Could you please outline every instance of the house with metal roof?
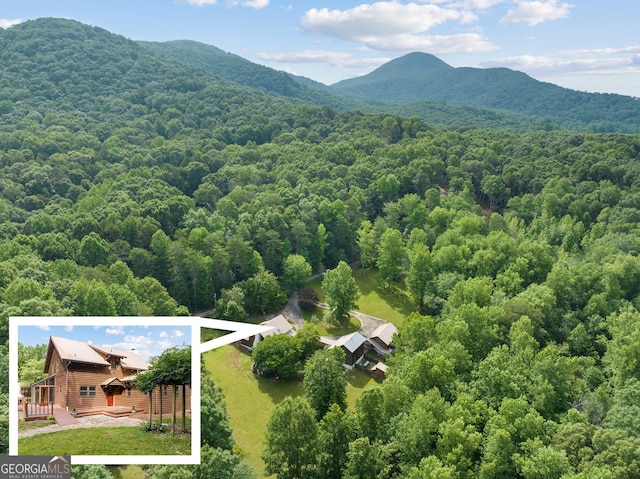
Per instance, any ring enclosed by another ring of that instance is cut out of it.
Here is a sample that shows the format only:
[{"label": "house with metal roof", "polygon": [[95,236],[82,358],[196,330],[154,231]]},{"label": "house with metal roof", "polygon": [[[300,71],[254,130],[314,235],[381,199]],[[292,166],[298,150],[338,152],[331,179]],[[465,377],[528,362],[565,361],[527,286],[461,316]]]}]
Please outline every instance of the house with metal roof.
[{"label": "house with metal roof", "polygon": [[363,336],[360,332],[356,331],[356,332],[338,338],[329,348],[339,347],[343,349],[345,353],[345,362],[343,366],[350,370],[363,360],[365,352],[365,343],[367,342],[367,338]]},{"label": "house with metal roof", "polygon": [[131,351],[125,351],[103,346],[98,346],[66,338],[51,336],[49,340],[44,370],[47,375],[45,379],[31,385],[31,401],[35,404],[49,404],[69,410],[116,407],[134,408],[140,411],[148,409],[148,396],[137,389],[135,378],[136,373],[149,369],[149,362]]},{"label": "house with metal roof", "polygon": [[369,343],[374,350],[379,354],[383,356],[390,355],[393,351],[391,344],[394,336],[398,331],[396,326],[391,323],[385,323],[376,328],[369,338]]},{"label": "house with metal roof", "polygon": [[266,331],[243,339],[238,343],[249,352],[251,352],[259,342],[267,337],[279,334],[285,334],[294,337],[296,332],[291,323],[282,315],[278,315],[267,321],[260,323],[260,325],[272,327],[272,329]]}]

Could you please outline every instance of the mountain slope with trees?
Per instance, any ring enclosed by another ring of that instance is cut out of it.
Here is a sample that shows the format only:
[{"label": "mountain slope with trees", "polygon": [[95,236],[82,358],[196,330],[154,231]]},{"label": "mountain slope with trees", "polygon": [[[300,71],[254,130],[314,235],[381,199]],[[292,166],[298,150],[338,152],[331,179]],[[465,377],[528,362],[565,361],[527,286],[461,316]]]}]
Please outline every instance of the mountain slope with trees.
[{"label": "mountain slope with trees", "polygon": [[384,96],[374,99],[370,97],[365,99],[345,94],[338,90],[306,78],[293,75],[253,63],[237,55],[225,52],[213,46],[187,40],[163,42],[137,42],[153,52],[176,61],[199,67],[224,79],[294,100],[321,106],[326,105],[339,111],[354,109],[374,113],[388,113],[406,116],[416,115],[429,124],[456,127],[473,125],[477,127],[491,129],[508,129],[514,131],[528,131],[540,129],[549,129],[561,123],[533,118],[526,115],[488,109],[461,104],[455,105],[439,101],[421,101],[399,102]]},{"label": "mountain slope with trees", "polygon": [[[325,470],[339,477],[421,478],[524,477],[639,477],[640,433],[636,419],[640,389],[640,258],[640,135],[555,131],[516,132],[434,128],[413,117],[334,110],[327,106],[305,105],[220,79],[204,70],[167,60],[130,41],[100,29],[65,20],[41,19],[0,30],[0,356],[0,403],[8,405],[8,317],[26,315],[183,315],[214,306],[222,319],[256,319],[279,310],[298,275],[294,270],[320,272],[358,262],[382,275],[381,288],[409,293],[416,310],[402,322],[386,382],[362,395],[354,411],[323,403],[324,418],[301,398],[284,403],[272,423],[294,407],[300,432],[292,426],[289,439],[310,445],[295,467],[312,477]],[[172,467],[184,477],[199,477],[198,469],[183,466],[157,466],[148,476],[169,477]],[[6,452],[8,417],[0,415],[0,436]],[[231,463],[240,464],[237,456],[217,451]]]},{"label": "mountain slope with trees", "polygon": [[546,118],[560,122],[571,128],[588,129],[592,131],[618,131],[638,133],[640,126],[640,100],[621,95],[579,92],[536,80],[523,73],[504,68],[453,68],[430,54],[412,53],[386,63],[370,73],[361,77],[341,81],[331,86],[336,91],[370,99],[408,103],[420,101],[432,101],[465,105]]},{"label": "mountain slope with trees", "polygon": [[336,107],[345,102],[331,94],[328,87],[315,83],[313,88],[309,88],[290,74],[253,63],[237,55],[226,52],[216,47],[197,42],[186,40],[178,40],[165,42],[137,42],[155,53],[177,61],[197,66],[224,79],[229,80],[253,88],[259,89],[286,97],[320,105],[325,104]]}]

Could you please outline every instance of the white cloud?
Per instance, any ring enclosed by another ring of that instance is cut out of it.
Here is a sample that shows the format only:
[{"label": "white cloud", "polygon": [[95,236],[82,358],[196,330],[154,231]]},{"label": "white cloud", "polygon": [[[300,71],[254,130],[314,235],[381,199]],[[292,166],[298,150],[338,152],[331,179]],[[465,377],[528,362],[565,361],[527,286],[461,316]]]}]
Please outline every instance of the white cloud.
[{"label": "white cloud", "polygon": [[399,35],[385,39],[373,38],[368,39],[367,45],[376,50],[383,51],[401,53],[408,53],[414,51],[422,51],[437,55],[441,55],[459,53],[466,53],[495,50],[497,47],[482,35],[474,33],[463,33],[465,34],[445,35]]},{"label": "white cloud", "polygon": [[256,9],[260,9],[264,8],[270,4],[270,0],[229,0],[229,4],[232,6],[238,6],[238,5]]},{"label": "white cloud", "polygon": [[467,23],[476,19],[473,13],[444,8],[431,4],[401,3],[394,0],[389,2],[378,2],[371,4],[363,4],[348,10],[330,10],[326,8],[308,10],[301,19],[301,24],[307,32],[325,35],[353,41],[361,41],[373,37],[379,38],[398,35],[424,32],[436,26],[449,21],[458,21]]},{"label": "white cloud", "polygon": [[569,50],[560,52],[561,55],[571,56],[596,55],[610,55],[615,54],[636,53],[640,53],[640,45],[634,45],[634,46],[615,48],[584,49],[580,50]]},{"label": "white cloud", "polygon": [[260,9],[264,8],[269,5],[269,0],[247,0],[249,1],[242,2],[242,5],[247,7],[256,9]]},{"label": "white cloud", "polygon": [[184,336],[184,333],[182,331],[178,330],[173,330],[172,333],[174,338],[178,338]]},{"label": "white cloud", "polygon": [[15,19],[11,20],[7,19],[0,19],[0,28],[5,29],[17,24],[22,23],[22,19]]},{"label": "white cloud", "polygon": [[[468,52],[489,51],[497,48],[481,33],[464,33],[448,35],[426,35],[427,31],[441,24],[452,21],[462,24],[474,23],[478,18],[471,11],[441,7],[433,4],[404,3],[393,1],[364,4],[345,10],[313,9],[307,11],[301,19],[302,27],[308,32],[362,43],[371,50],[400,54],[415,51],[427,51],[434,54],[444,54]],[[497,0],[471,1],[475,5],[486,5]],[[334,58],[332,64],[339,64],[335,59],[337,54],[333,52]]]},{"label": "white cloud", "polygon": [[[256,56],[262,60],[269,62],[288,64],[299,64],[324,63],[339,68],[350,68],[377,67],[391,60],[393,58],[385,57],[366,57],[362,58],[354,57],[351,53],[316,50],[304,50],[306,51],[275,53],[260,52]],[[290,73],[295,73],[288,69]]]},{"label": "white cloud", "polygon": [[64,327],[65,331],[70,332],[72,332],[74,328],[74,326],[66,326]]},{"label": "white cloud", "polygon": [[217,4],[217,0],[182,0],[190,5],[194,5],[199,7],[207,5],[213,5]]},{"label": "white cloud", "polygon": [[549,74],[570,73],[578,74],[587,72],[591,73],[608,74],[618,73],[621,71],[636,71],[640,74],[640,69],[635,56],[629,57],[580,58],[570,57],[565,57],[560,54],[556,56],[535,56],[527,55],[501,58],[488,61],[482,63],[482,67],[505,67],[534,74],[539,73]]},{"label": "white cloud", "polygon": [[153,343],[153,339],[146,336],[139,336],[127,335],[123,337],[125,342],[120,344],[126,344],[133,348],[140,346],[141,347],[145,347],[149,346]]},{"label": "white cloud", "polygon": [[275,53],[259,52],[256,56],[261,59],[267,61],[271,61],[281,63],[328,63],[341,66],[353,56],[349,53],[343,52],[324,51],[318,50],[307,50],[303,51],[293,52]]},{"label": "white cloud", "polygon": [[556,20],[562,18],[567,18],[569,15],[569,10],[574,6],[567,3],[559,3],[558,0],[553,0],[543,1],[536,0],[532,1],[520,1],[516,8],[510,9],[507,13],[500,21],[503,24],[509,24],[524,23],[533,26],[545,21]]},{"label": "white cloud", "polygon": [[466,8],[473,9],[477,9],[484,10],[493,7],[493,6],[504,2],[504,0],[464,0],[461,5]]},{"label": "white cloud", "polygon": [[154,355],[153,349],[152,347],[154,342],[153,339],[143,336],[125,335],[122,341],[111,344],[105,344],[101,346],[117,349],[123,351],[130,351],[145,358],[149,358]]},{"label": "white cloud", "polygon": [[640,84],[640,56],[637,47],[627,47],[615,49],[607,48],[557,53],[546,56],[519,56],[495,59],[482,63],[483,67],[506,67],[525,72],[538,80],[545,81],[576,90],[584,91],[617,93],[636,97],[640,97],[640,90],[637,85]]},{"label": "white cloud", "polygon": [[45,331],[49,331],[50,329],[50,327],[46,325],[38,325],[37,327],[42,330]]},{"label": "white cloud", "polygon": [[120,335],[124,334],[124,328],[121,326],[117,326],[119,327],[111,328],[106,328],[105,333],[111,335]]},{"label": "white cloud", "polygon": [[156,344],[157,347],[163,350],[169,348],[171,345],[172,347],[172,342],[168,340],[163,340],[165,341],[158,341]]},{"label": "white cloud", "polygon": [[163,338],[167,338],[168,337],[168,333],[166,331],[162,331],[159,333],[159,337]]}]

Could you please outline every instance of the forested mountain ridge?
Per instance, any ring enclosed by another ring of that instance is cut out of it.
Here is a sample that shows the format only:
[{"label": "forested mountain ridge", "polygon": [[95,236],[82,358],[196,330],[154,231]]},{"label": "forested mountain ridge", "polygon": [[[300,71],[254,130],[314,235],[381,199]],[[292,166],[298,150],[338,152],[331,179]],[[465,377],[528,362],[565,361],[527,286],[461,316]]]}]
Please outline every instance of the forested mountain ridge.
[{"label": "forested mountain ridge", "polygon": [[237,55],[226,52],[216,47],[193,41],[185,40],[162,42],[137,42],[141,45],[158,54],[174,60],[199,67],[222,78],[253,88],[259,89],[289,98],[320,105],[326,104],[337,108],[346,103],[347,108],[355,106],[358,102],[353,100],[344,100],[331,94],[329,87],[325,87],[320,84],[314,83],[314,88],[310,88],[290,74],[253,63]]},{"label": "forested mountain ridge", "polygon": [[587,129],[591,131],[607,131],[640,132],[640,99],[620,95],[579,92],[536,80],[523,73],[504,68],[489,68],[485,69],[464,67],[453,68],[435,57],[424,53],[413,53],[391,61],[368,74],[361,77],[345,80],[331,86],[334,90],[356,96],[379,100],[403,102],[436,101],[452,104],[460,104],[546,118],[563,123],[575,129]]},{"label": "forested mountain ridge", "polygon": [[[640,360],[640,135],[555,132],[516,132],[433,128],[417,119],[304,105],[218,79],[205,71],[157,57],[137,44],[100,29],[65,20],[42,19],[0,30],[0,353],[3,357],[0,393],[7,391],[7,318],[24,315],[177,315],[215,306],[218,318],[245,320],[280,310],[299,264],[319,272],[345,261],[377,272],[382,289],[408,295],[416,310],[402,322],[387,381],[362,395],[354,410],[329,412],[319,423],[311,411],[307,429],[292,430],[292,439],[307,450],[309,477],[377,477],[385,479],[460,478],[631,478],[640,476]],[[191,477],[188,466],[162,466],[149,477],[167,477],[167,468],[182,468],[180,477]],[[0,415],[1,444],[7,445],[7,418]]]},{"label": "forested mountain ridge", "polygon": [[347,95],[336,89],[303,77],[293,75],[253,63],[237,55],[225,52],[217,47],[187,40],[163,42],[137,42],[141,45],[158,54],[174,60],[199,67],[219,77],[291,99],[320,106],[326,105],[339,111],[357,109],[367,112],[396,114],[406,116],[418,115],[425,122],[434,125],[458,127],[473,126],[490,129],[508,129],[514,131],[534,131],[540,129],[559,128],[563,123],[549,119],[533,118],[526,115],[469,106],[462,104],[454,105],[439,101],[421,101],[399,102],[383,96],[375,99]]},{"label": "forested mountain ridge", "polygon": [[508,128],[519,131],[562,127],[575,131],[617,131],[631,133],[640,133],[640,100],[622,95],[581,92],[538,81],[523,73],[505,68],[454,68],[432,55],[415,52],[388,62],[367,75],[342,81],[328,86],[253,63],[239,56],[224,52],[216,47],[189,41],[138,42],[157,53],[178,61],[198,66],[223,78],[248,86],[318,105],[327,105],[340,110],[358,108],[364,111],[419,116],[428,123],[446,126],[461,126],[476,125],[488,128],[503,129]]}]

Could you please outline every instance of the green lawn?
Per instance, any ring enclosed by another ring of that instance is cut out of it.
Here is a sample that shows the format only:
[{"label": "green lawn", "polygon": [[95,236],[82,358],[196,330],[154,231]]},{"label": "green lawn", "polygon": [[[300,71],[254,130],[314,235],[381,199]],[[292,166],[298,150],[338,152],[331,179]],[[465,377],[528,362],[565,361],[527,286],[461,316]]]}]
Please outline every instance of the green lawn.
[{"label": "green lawn", "polygon": [[[234,346],[225,346],[204,354],[206,370],[223,391],[237,448],[255,470],[259,478],[263,476],[264,465],[260,457],[264,447],[264,433],[267,422],[276,404],[288,396],[297,396],[303,394],[302,381],[281,381],[256,378],[251,371],[251,359],[249,355],[239,352]],[[350,372],[348,377],[347,394],[348,405],[352,408],[364,389],[377,386],[377,382],[362,372]]]},{"label": "green lawn", "polygon": [[406,317],[417,310],[416,307],[404,291],[395,286],[386,289],[379,280],[377,271],[356,269],[354,272],[354,278],[361,292],[358,302],[358,310],[362,313],[377,317],[392,323],[397,326],[401,325]]},{"label": "green lawn", "polygon": [[21,438],[18,441],[18,450],[20,455],[164,455],[191,455],[191,436],[179,434],[173,436],[169,433],[148,433],[137,427],[96,427],[71,429]]},{"label": "green lawn", "polygon": [[127,466],[107,466],[110,471],[115,479],[147,479],[144,471],[141,466],[135,465],[129,465]]},{"label": "green lawn", "polygon": [[342,336],[359,330],[361,326],[359,321],[351,316],[348,323],[328,323],[322,320],[323,316],[328,311],[322,308],[316,307],[311,311],[301,310],[304,319],[307,323],[311,322],[313,315],[320,321],[314,323],[318,331],[321,336]]},{"label": "green lawn", "polygon": [[21,431],[43,427],[56,424],[56,421],[53,419],[42,419],[44,420],[26,421],[20,421],[18,424],[18,431]]},{"label": "green lawn", "polygon": [[[366,269],[368,270],[357,269],[352,272],[361,293],[358,302],[358,311],[385,320],[394,324],[399,327],[406,317],[417,309],[407,295],[406,292],[396,286],[389,288],[384,287],[382,283],[378,280],[378,274],[376,270]],[[319,296],[321,302],[325,302],[325,298],[321,286],[322,278],[317,278],[304,285],[312,288]]]}]

